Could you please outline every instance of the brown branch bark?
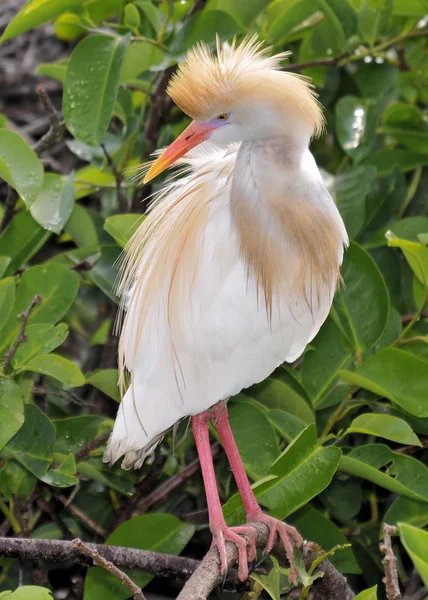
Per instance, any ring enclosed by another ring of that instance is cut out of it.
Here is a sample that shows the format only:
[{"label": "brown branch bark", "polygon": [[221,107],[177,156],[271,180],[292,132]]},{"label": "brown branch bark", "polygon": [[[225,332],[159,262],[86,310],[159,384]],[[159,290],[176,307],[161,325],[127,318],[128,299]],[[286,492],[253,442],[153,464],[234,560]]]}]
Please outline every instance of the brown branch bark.
[{"label": "brown branch bark", "polygon": [[[214,548],[209,551],[192,576],[184,586],[177,600],[205,600],[216,586],[221,584],[222,578],[217,550]],[[324,572],[324,576],[313,584],[311,591],[313,600],[352,600],[354,594],[348,584],[345,577],[338,572],[328,560],[324,560],[319,566],[317,570]],[[311,542],[305,542],[302,550],[304,563],[308,569],[320,553],[320,547]],[[269,533],[268,526],[258,522],[249,523],[256,530],[256,546],[263,548],[266,544]],[[226,543],[229,567],[237,561],[237,549],[232,543]],[[285,560],[285,554],[282,546],[278,543],[271,552],[281,559]]]},{"label": "brown branch bark", "polygon": [[[215,548],[209,551],[203,561],[142,550],[97,544],[84,544],[91,550],[120,569],[128,569],[140,571],[159,576],[174,579],[188,580],[179,596],[179,600],[204,600],[217,585],[222,583],[223,578],[220,574],[218,555]],[[55,562],[76,562],[89,567],[93,562],[88,555],[75,547],[71,541],[12,538],[0,538],[0,556],[4,557]],[[318,568],[325,573],[323,578],[316,581],[312,588],[313,600],[351,600],[354,596],[344,576],[339,573],[328,560],[324,560]],[[230,568],[225,582],[225,589],[236,590],[248,590],[248,582],[242,583],[238,581],[236,571]],[[315,543],[305,542],[303,556],[306,567],[309,568],[321,550]],[[265,547],[269,533],[267,526],[260,523],[251,523],[256,532],[257,547]],[[228,563],[231,567],[237,558],[235,545],[227,543]],[[283,547],[277,544],[272,552],[282,561],[285,557]]]},{"label": "brown branch bark", "polygon": [[116,190],[116,198],[118,207],[121,214],[128,212],[128,201],[122,189],[122,184],[124,177],[122,173],[118,170],[112,158],[106,148],[104,144],[100,144],[102,150],[104,154],[108,164],[115,178]]},{"label": "brown branch bark", "polygon": [[39,156],[43,154],[47,150],[57,143],[62,139],[65,132],[65,122],[60,118],[47,93],[42,87],[38,87],[36,91],[47,115],[51,124],[49,129],[33,147],[34,152]]},{"label": "brown branch bark", "polygon": [[380,544],[380,550],[385,556],[382,562],[384,568],[385,576],[383,580],[386,590],[386,595],[388,600],[402,600],[402,597],[399,584],[397,568],[397,561],[392,549],[391,535],[397,534],[397,528],[384,523],[383,526],[383,534],[384,538],[383,543]]},{"label": "brown branch bark", "polygon": [[4,230],[13,218],[16,204],[18,199],[18,195],[16,191],[8,185],[7,190],[7,194],[5,202],[5,207],[4,212],[0,226],[0,234]]},{"label": "brown branch bark", "polygon": [[[199,471],[200,466],[199,459],[196,459],[181,471],[177,473],[159,486],[143,499],[138,505],[136,509],[132,514],[133,517],[146,513],[154,506],[166,499],[175,489],[181,485]],[[216,442],[211,447],[211,452],[214,461],[219,456],[221,449],[220,443]]]},{"label": "brown branch bark", "polygon": [[101,434],[81,447],[75,454],[74,456],[76,463],[84,460],[88,458],[90,454],[90,452],[96,449],[100,446],[106,441],[107,441],[112,431],[108,431],[102,434]]},{"label": "brown branch bark", "polygon": [[10,350],[5,353],[5,358],[2,373],[6,375],[12,360],[20,345],[27,341],[26,334],[25,334],[28,321],[32,311],[36,305],[40,303],[42,299],[40,294],[35,295],[27,309],[20,316],[22,323],[18,334]]},{"label": "brown branch bark", "polygon": [[92,558],[94,565],[98,566],[106,570],[115,577],[120,580],[122,584],[130,590],[133,595],[134,600],[146,600],[141,590],[129,576],[111,562],[100,556],[99,552],[86,544],[79,539],[75,539],[72,543],[73,547],[74,548],[83,552],[90,556]]}]

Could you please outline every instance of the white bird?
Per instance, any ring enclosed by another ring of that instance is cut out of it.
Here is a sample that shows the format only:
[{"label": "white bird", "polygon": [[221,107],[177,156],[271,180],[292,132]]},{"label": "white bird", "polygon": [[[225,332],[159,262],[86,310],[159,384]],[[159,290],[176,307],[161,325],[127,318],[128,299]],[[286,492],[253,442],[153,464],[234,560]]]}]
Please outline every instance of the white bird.
[{"label": "white bird", "polygon": [[[248,561],[255,558],[254,530],[248,526],[228,527],[223,517],[210,450],[208,426],[212,417],[231,465],[249,522],[259,519],[271,528],[266,551],[270,551],[278,533],[292,567],[291,580],[296,580],[292,543],[301,544],[301,538],[294,528],[262,512],[251,489],[228,422],[226,399],[269,376],[280,363],[297,360],[327,317],[338,281],[344,246],[348,243],[345,227],[308,148],[311,138],[321,133],[324,123],[321,107],[307,78],[282,71],[280,65],[287,53],[272,56],[252,37],[239,44],[218,46],[216,57],[205,44],[198,44],[181,63],[167,90],[172,100],[194,121],[154,162],[143,181],[147,182],[181,158],[185,177],[171,179],[155,197],[146,218],[127,246],[120,291],[128,308],[120,340],[120,370],[123,385],[127,370],[131,381],[121,403],[105,455],[105,461],[113,463],[124,455],[123,468],[138,468],[170,428],[190,415],[207,496],[211,532],[220,556],[222,572],[227,568],[225,541],[232,541],[238,547],[240,579],[248,577]],[[240,534],[250,535],[249,549]]]}]

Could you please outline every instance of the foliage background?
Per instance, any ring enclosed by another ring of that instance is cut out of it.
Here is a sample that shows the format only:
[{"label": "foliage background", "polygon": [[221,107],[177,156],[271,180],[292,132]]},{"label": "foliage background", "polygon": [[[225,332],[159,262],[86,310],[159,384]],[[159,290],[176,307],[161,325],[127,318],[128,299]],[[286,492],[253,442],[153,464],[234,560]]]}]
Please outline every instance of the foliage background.
[{"label": "foliage background", "polygon": [[[256,488],[260,503],[326,549],[349,543],[331,559],[357,592],[379,585],[378,598],[384,597],[379,539],[382,522],[403,523],[394,544],[401,583],[414,585],[413,561],[428,584],[428,547],[423,529],[428,522],[428,343],[428,203],[427,43],[428,5],[426,0],[257,0],[162,1],[148,0],[31,0],[25,4],[8,1],[0,54],[4,64],[0,140],[2,219],[0,239],[0,360],[4,361],[0,381],[0,535],[61,539],[75,537],[201,557],[209,546],[205,501],[192,438],[183,431],[173,453],[170,436],[138,473],[106,468],[100,457],[117,408],[116,339],[112,331],[118,303],[113,291],[117,257],[144,212],[151,189],[137,189],[122,171],[146,159],[155,148],[170,143],[189,122],[164,94],[166,83],[176,63],[195,42],[257,33],[277,50],[291,50],[290,68],[313,78],[326,112],[328,132],[311,146],[353,239],[343,266],[344,287],[338,293],[329,319],[296,365],[280,367],[268,380],[244,392],[230,403],[230,419],[250,478],[255,482],[274,472],[277,478]],[[83,585],[84,570],[75,565],[64,567],[1,559],[0,590],[13,590],[19,585],[38,584],[53,591],[54,597],[114,600],[127,597],[127,592],[98,569],[90,568]],[[34,92],[40,82],[64,117],[67,130],[63,140],[51,139],[46,149],[30,148],[50,124]],[[215,444],[216,468],[228,520],[241,518],[234,484],[223,453]],[[174,596],[180,584],[139,575],[134,578],[149,591]],[[26,320],[26,340],[16,346],[22,318],[37,293],[41,296]],[[176,481],[181,472],[180,483],[153,497],[155,486]],[[363,598],[377,598],[373,588]]]}]

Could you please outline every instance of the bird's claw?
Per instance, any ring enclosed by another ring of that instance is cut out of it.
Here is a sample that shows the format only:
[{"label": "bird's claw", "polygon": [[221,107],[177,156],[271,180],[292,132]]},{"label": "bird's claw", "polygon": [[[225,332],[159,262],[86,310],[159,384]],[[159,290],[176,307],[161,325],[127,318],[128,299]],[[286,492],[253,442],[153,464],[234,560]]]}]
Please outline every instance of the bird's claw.
[{"label": "bird's claw", "polygon": [[268,526],[269,530],[269,536],[266,544],[261,562],[268,556],[272,549],[276,540],[276,536],[278,535],[284,548],[286,556],[290,566],[290,574],[288,579],[290,583],[295,583],[298,578],[298,573],[295,565],[293,543],[299,548],[303,545],[303,539],[295,528],[283,522],[260,511],[260,512],[253,516],[248,520],[262,522]]},{"label": "bird's claw", "polygon": [[[226,542],[231,542],[236,546],[238,553],[238,576],[241,581],[245,581],[248,577],[249,573],[248,563],[256,560],[256,549],[255,530],[250,526],[227,527],[225,526],[217,529],[213,529],[213,543],[217,548],[219,554],[221,569],[221,573],[223,576],[223,585],[227,574],[228,563],[226,549]],[[240,536],[246,536],[247,540],[242,537]]]}]

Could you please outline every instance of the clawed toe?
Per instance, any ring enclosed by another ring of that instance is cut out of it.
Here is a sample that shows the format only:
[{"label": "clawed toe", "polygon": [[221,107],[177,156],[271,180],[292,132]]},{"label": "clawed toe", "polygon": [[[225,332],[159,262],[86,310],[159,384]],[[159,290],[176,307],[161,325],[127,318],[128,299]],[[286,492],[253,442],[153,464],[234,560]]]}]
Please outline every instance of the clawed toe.
[{"label": "clawed toe", "polygon": [[269,537],[263,554],[263,558],[261,562],[268,556],[272,549],[278,535],[284,548],[285,553],[290,566],[290,572],[289,579],[290,583],[294,583],[298,578],[298,573],[295,565],[293,543],[299,548],[303,543],[303,539],[295,528],[275,518],[261,512],[253,516],[251,520],[262,522],[269,527]]},{"label": "clawed toe", "polygon": [[[242,526],[240,527],[225,527],[213,532],[213,544],[217,547],[219,554],[221,568],[221,572],[223,576],[223,585],[226,577],[228,564],[227,561],[226,542],[231,542],[236,546],[238,553],[238,576],[241,581],[245,581],[248,577],[249,573],[249,563],[255,562],[256,556],[256,551],[255,532],[253,528],[249,526]],[[247,536],[248,540],[248,547],[246,539],[241,535]]]}]

